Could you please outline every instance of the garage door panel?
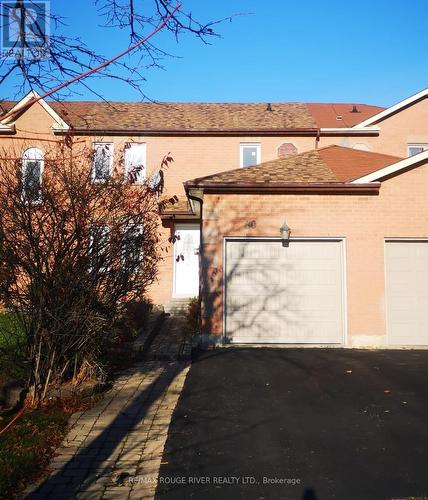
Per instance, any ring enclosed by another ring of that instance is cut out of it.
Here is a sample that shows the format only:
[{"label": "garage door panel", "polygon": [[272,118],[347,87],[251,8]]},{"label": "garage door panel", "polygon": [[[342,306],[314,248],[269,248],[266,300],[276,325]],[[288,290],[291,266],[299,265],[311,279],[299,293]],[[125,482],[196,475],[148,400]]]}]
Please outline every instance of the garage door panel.
[{"label": "garage door panel", "polygon": [[427,291],[428,289],[428,270],[424,269],[420,269],[418,273],[417,274],[416,278],[421,286]]},{"label": "garage door panel", "polygon": [[[296,321],[291,317],[281,326],[275,322],[265,318],[264,322],[259,318],[254,321],[245,320],[233,322],[230,329],[233,337],[233,341],[237,343],[303,343],[332,343],[332,337],[336,338],[341,334],[341,330],[335,321],[321,321],[317,320],[309,321]],[[280,328],[281,335],[278,335],[278,328]]]},{"label": "garage door panel", "polygon": [[266,296],[254,295],[254,289],[252,294],[244,295],[245,294],[234,295],[229,292],[227,302],[227,307],[230,314],[246,313],[251,311],[258,312],[265,311],[269,312],[294,311],[314,311],[319,318],[324,314],[329,314],[336,309],[337,303],[340,298],[333,294],[327,294],[322,296],[312,287],[307,287],[307,294],[297,296],[286,293],[279,293],[275,295]]},{"label": "garage door panel", "polygon": [[341,343],[343,339],[343,265],[341,245],[339,241],[291,241],[289,247],[282,247],[280,241],[263,242],[251,241],[242,241],[228,242],[226,248],[226,336],[233,342],[250,343]]},{"label": "garage door panel", "polygon": [[[394,260],[396,261],[390,261],[390,265],[394,267],[394,271],[390,271],[389,276],[389,280],[391,285],[399,285],[403,287],[407,286],[408,280],[408,276],[409,270],[404,269],[404,263]],[[401,294],[402,292],[401,288],[396,289],[391,287],[391,294]],[[396,267],[397,265],[403,266],[403,270],[397,270]],[[408,269],[408,264],[406,264],[406,265]]]},{"label": "garage door panel", "polygon": [[[389,332],[390,342],[393,345],[416,345],[414,346],[423,345],[428,345],[428,322],[417,323],[409,322],[397,322],[390,326]],[[406,331],[405,341],[401,340],[403,331]],[[398,340],[395,343],[394,340]]]},{"label": "garage door panel", "polygon": [[280,284],[280,276],[277,269],[263,268],[258,266],[253,268],[242,267],[238,267],[229,274],[229,278],[233,278],[231,286],[237,288],[244,286],[264,286],[267,284]]},{"label": "garage door panel", "polygon": [[252,295],[245,295],[241,294],[237,295],[233,295],[229,294],[227,300],[227,307],[230,314],[238,315],[247,313],[251,311],[257,312],[264,311],[270,312],[275,311],[280,311],[282,308],[282,298],[278,295],[269,296],[261,298],[260,295],[254,295],[254,290]]},{"label": "garage door panel", "polygon": [[266,308],[264,302],[260,304],[259,300],[260,307],[256,308],[253,302],[251,310],[246,303],[246,305],[238,309],[228,311],[229,318],[242,322],[246,322],[250,323],[255,319],[262,321],[266,324],[274,324],[279,330],[284,328],[283,323],[294,322],[299,322],[303,324],[306,322],[325,322],[330,320],[336,322],[336,308],[332,309],[321,309],[314,307],[312,309],[294,308],[283,306],[280,308],[276,307]]},{"label": "garage door panel", "polygon": [[330,285],[335,284],[336,278],[332,272],[332,269],[327,269],[317,270],[308,270],[302,271],[300,270],[290,271],[285,274],[285,283],[292,285],[300,285],[304,286],[317,285]]},{"label": "garage door panel", "polygon": [[288,329],[288,336],[293,343],[330,343],[332,338],[336,338],[341,335],[341,328],[338,328],[337,321],[325,321],[313,320],[315,321],[310,321],[291,323]]},{"label": "garage door panel", "polygon": [[311,288],[308,287],[308,293],[300,296],[288,296],[286,300],[286,306],[289,310],[304,311],[316,311],[317,315],[324,313],[329,313],[335,310],[337,303],[337,297],[333,294],[328,294],[321,296]]},{"label": "garage door panel", "polygon": [[272,246],[268,243],[260,243],[260,245],[255,247],[235,245],[231,245],[228,250],[228,255],[230,262],[239,261],[243,259],[250,260],[255,260],[260,259],[263,261],[266,259],[275,259],[279,258],[280,254],[280,248],[276,248]]},{"label": "garage door panel", "polygon": [[428,345],[428,241],[387,241],[385,253],[386,263],[386,291],[388,340],[391,345]]}]

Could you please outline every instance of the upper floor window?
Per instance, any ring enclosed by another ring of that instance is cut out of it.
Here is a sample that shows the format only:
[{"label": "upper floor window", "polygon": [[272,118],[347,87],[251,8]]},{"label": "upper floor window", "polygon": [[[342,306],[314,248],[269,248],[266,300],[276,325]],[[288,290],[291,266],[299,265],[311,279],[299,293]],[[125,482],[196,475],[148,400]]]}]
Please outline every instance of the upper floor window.
[{"label": "upper floor window", "polygon": [[261,143],[241,143],[240,148],[240,167],[247,167],[255,165],[261,163]]},{"label": "upper floor window", "polygon": [[127,143],[125,147],[125,179],[131,182],[136,183],[140,183],[144,182],[146,175],[146,144],[142,143]]},{"label": "upper floor window", "polygon": [[43,152],[37,148],[29,148],[23,153],[22,162],[22,167],[23,195],[24,199],[30,202],[38,202],[41,198],[41,191],[44,162]]},{"label": "upper floor window", "polygon": [[410,157],[425,151],[428,150],[428,144],[411,144],[409,145],[408,146],[408,156]]},{"label": "upper floor window", "polygon": [[93,143],[94,150],[92,170],[92,177],[94,181],[105,181],[111,176],[113,167],[113,155],[114,147],[113,143]]}]

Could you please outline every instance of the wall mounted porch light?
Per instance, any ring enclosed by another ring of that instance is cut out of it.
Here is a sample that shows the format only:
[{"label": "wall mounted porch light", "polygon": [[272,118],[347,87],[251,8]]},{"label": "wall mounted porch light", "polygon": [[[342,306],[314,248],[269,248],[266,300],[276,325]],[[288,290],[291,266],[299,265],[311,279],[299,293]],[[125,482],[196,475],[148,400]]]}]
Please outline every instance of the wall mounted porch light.
[{"label": "wall mounted porch light", "polygon": [[285,220],[284,221],[283,225],[280,228],[280,234],[282,242],[282,246],[284,247],[288,247],[289,246],[291,230],[289,226],[287,224]]}]

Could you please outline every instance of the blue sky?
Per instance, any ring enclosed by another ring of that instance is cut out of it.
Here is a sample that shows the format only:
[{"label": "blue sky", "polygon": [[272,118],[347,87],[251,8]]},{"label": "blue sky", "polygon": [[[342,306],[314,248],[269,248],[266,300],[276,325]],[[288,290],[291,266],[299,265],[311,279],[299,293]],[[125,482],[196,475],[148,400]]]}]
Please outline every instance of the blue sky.
[{"label": "blue sky", "polygon": [[[183,37],[178,45],[170,34],[162,33],[156,38],[156,43],[165,50],[174,53],[178,58],[164,60],[165,70],[151,69],[146,72],[145,92],[150,98],[165,101],[312,101],[360,102],[384,105],[389,105],[428,86],[428,68],[426,28],[428,5],[427,0],[361,0],[357,1],[335,0],[211,0],[183,0],[184,8],[191,10],[195,18],[210,20],[238,13],[247,13],[217,27],[223,38],[212,40],[212,45],[205,45],[190,36]],[[96,10],[92,2],[85,0],[54,0],[52,10],[64,15],[75,33],[107,56],[113,56],[127,46],[127,37],[123,34],[97,27]],[[127,87],[108,80],[98,80],[97,87],[104,96],[112,100],[138,100],[139,96]],[[95,98],[88,93],[80,98]]]}]

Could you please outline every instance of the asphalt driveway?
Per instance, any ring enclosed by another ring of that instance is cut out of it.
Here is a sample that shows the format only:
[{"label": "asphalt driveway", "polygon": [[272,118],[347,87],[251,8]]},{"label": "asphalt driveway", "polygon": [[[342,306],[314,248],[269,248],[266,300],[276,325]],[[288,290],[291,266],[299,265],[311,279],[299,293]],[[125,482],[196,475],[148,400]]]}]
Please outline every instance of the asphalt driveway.
[{"label": "asphalt driveway", "polygon": [[196,359],[191,369],[174,415],[163,457],[157,492],[157,499],[306,499],[355,499],[368,500],[428,495],[428,351],[378,351],[311,349],[229,348],[203,353]]}]

